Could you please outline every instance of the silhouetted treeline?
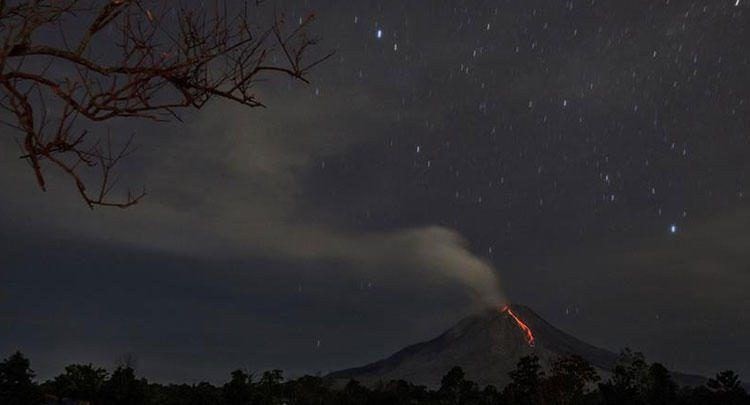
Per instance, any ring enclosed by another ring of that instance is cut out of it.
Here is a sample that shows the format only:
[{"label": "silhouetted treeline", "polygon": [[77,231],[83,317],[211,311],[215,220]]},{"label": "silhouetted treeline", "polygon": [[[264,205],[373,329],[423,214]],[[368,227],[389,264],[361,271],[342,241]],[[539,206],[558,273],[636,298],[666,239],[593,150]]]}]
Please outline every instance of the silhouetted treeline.
[{"label": "silhouetted treeline", "polygon": [[620,360],[607,380],[603,382],[592,366],[579,356],[562,357],[544,369],[536,356],[521,358],[515,370],[509,373],[510,383],[501,390],[493,386],[480,387],[466,378],[461,368],[455,367],[444,376],[438,389],[432,390],[403,381],[393,381],[368,388],[353,380],[345,384],[316,376],[307,376],[285,381],[280,370],[267,371],[258,376],[239,370],[232,372],[228,382],[218,387],[205,382],[197,384],[157,384],[138,377],[130,366],[120,366],[110,373],[92,365],[68,365],[62,374],[41,384],[36,381],[28,359],[17,352],[0,363],[0,405],[62,404],[153,405],[214,404],[242,405],[256,404],[489,404],[525,405],[530,404],[621,404],[625,405],[658,404],[723,405],[750,404],[750,398],[734,372],[725,370],[698,387],[678,387],[665,367],[657,363],[648,364],[641,354],[626,350],[620,355]]}]

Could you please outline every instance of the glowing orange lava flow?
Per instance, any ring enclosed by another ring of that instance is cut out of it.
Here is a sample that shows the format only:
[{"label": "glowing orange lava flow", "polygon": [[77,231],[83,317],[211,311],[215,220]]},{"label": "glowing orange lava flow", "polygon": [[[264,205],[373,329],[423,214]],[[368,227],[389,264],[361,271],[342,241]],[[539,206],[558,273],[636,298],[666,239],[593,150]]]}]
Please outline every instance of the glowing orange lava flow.
[{"label": "glowing orange lava flow", "polygon": [[525,338],[530,347],[535,347],[535,339],[533,334],[530,328],[517,316],[513,312],[507,304],[500,311],[506,313],[511,316],[518,326],[525,334]]}]

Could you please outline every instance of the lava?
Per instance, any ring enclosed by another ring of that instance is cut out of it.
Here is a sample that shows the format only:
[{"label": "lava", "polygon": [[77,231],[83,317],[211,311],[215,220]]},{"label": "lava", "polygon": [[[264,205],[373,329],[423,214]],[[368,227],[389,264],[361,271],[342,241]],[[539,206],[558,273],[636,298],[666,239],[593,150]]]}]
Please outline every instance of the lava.
[{"label": "lava", "polygon": [[533,333],[529,327],[511,310],[510,306],[506,305],[501,309],[501,312],[506,313],[514,320],[520,329],[524,332],[526,341],[530,347],[535,347],[535,339]]}]

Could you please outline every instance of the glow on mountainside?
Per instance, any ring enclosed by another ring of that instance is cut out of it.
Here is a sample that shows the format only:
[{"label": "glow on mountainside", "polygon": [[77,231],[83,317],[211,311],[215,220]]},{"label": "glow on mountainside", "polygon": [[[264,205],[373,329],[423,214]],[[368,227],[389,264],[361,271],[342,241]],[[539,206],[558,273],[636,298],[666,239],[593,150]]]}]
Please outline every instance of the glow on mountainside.
[{"label": "glow on mountainside", "polygon": [[518,326],[524,333],[526,342],[528,343],[530,347],[535,347],[535,339],[533,333],[529,327],[511,310],[510,306],[506,305],[501,310],[501,312],[508,314],[515,322]]}]

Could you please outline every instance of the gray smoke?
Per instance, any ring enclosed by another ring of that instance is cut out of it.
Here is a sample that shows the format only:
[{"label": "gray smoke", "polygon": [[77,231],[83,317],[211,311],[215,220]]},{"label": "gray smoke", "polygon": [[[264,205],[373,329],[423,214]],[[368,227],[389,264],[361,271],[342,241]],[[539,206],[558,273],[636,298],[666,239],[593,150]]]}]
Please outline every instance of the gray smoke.
[{"label": "gray smoke", "polygon": [[[503,301],[497,274],[488,263],[470,252],[467,241],[455,231],[437,225],[384,232],[358,232],[304,219],[311,209],[300,195],[300,175],[319,164],[320,160],[344,152],[348,146],[366,140],[341,129],[344,125],[330,116],[343,109],[367,108],[368,100],[353,98],[344,105],[318,105],[314,110],[307,108],[309,101],[290,102],[285,110],[253,111],[224,106],[203,112],[186,125],[178,125],[156,137],[140,137],[140,171],[128,172],[128,180],[149,185],[150,194],[141,206],[128,210],[86,210],[64,178],[52,178],[53,190],[45,194],[38,192],[31,181],[20,192],[30,197],[4,209],[41,213],[32,219],[56,228],[60,233],[114,241],[186,255],[233,257],[250,256],[292,261],[325,260],[343,263],[352,273],[413,282],[424,280],[461,283],[483,304],[500,305]],[[22,173],[25,169],[9,147],[2,168]],[[295,110],[295,115],[285,116],[287,110]],[[328,127],[331,122],[339,122],[338,127]]]}]

